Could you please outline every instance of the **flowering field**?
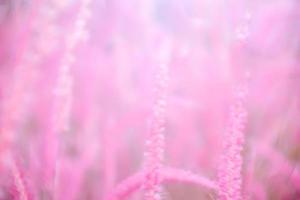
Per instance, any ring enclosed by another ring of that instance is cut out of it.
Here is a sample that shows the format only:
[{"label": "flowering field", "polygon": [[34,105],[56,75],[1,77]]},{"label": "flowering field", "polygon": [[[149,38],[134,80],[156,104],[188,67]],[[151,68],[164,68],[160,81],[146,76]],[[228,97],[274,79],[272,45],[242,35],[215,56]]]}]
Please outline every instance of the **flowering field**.
[{"label": "flowering field", "polygon": [[0,0],[0,200],[233,200],[300,200],[300,2],[295,0],[230,0],[226,1],[208,0]]}]

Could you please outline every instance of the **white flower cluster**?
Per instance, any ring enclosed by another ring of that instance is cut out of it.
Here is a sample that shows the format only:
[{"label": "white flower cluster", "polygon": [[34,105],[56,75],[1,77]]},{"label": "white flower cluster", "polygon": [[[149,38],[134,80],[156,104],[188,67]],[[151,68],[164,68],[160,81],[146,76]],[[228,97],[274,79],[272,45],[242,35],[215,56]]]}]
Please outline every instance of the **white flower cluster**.
[{"label": "white flower cluster", "polygon": [[73,80],[71,72],[71,66],[75,60],[74,55],[74,51],[80,41],[87,39],[87,30],[86,26],[87,22],[91,15],[89,5],[90,7],[91,0],[82,0],[81,4],[77,18],[75,22],[75,28],[66,40],[66,51],[62,59],[62,64],[59,69],[58,81],[57,86],[55,90],[55,94],[57,95],[57,109],[55,123],[58,132],[65,131],[69,130],[71,109],[72,101],[72,90]]},{"label": "white flower cluster", "polygon": [[164,131],[165,133],[166,115],[167,97],[167,93],[169,82],[169,62],[171,50],[171,46],[169,41],[166,41],[161,47],[158,56],[158,61],[159,65],[158,72],[156,76],[156,85],[155,92],[156,98],[154,103],[153,112],[153,117],[150,129],[150,136],[146,143],[145,162],[145,167],[147,172],[148,172],[143,188],[145,192],[144,196],[146,200],[158,200],[162,199],[161,196],[162,190],[161,186],[162,178],[159,173],[161,168],[163,167],[165,144],[165,138]]}]

